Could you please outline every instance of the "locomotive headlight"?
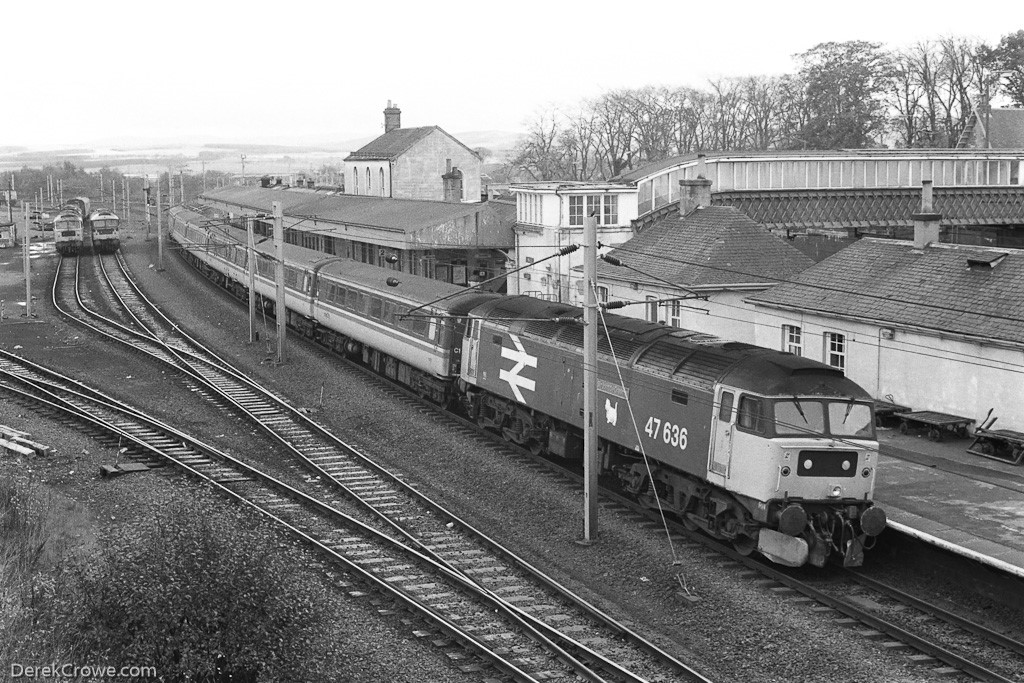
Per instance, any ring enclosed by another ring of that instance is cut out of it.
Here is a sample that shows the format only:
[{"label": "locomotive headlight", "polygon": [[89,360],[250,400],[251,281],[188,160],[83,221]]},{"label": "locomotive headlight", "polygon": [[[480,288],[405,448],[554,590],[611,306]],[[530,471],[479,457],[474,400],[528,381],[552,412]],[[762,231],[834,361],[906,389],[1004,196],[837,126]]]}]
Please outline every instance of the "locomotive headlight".
[{"label": "locomotive headlight", "polygon": [[838,485],[834,485],[829,494],[830,497],[836,498],[840,498],[842,495],[842,487]]},{"label": "locomotive headlight", "polygon": [[870,468],[864,467],[866,468],[863,468],[861,473],[862,477],[867,478],[871,476],[871,472],[872,472],[871,468]]},{"label": "locomotive headlight", "polygon": [[788,476],[791,472],[791,468],[788,466],[783,466],[781,469],[781,474],[783,477]]}]

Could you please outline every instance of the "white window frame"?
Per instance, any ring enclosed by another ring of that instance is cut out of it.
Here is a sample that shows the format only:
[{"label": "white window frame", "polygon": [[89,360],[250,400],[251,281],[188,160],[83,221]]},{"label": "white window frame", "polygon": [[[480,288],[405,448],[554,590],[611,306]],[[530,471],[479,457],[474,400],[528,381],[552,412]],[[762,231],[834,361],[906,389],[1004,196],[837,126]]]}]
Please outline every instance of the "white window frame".
[{"label": "white window frame", "polygon": [[669,302],[667,307],[669,311],[669,323],[672,327],[681,328],[681,301],[677,299]]},{"label": "white window frame", "polygon": [[646,317],[647,321],[656,323],[659,321],[660,305],[658,302],[658,297],[648,295],[646,298]]},{"label": "white window frame", "polygon": [[825,332],[823,336],[824,346],[824,359],[825,363],[835,368],[839,369],[845,373],[848,350],[847,338],[845,334],[836,332]]},{"label": "white window frame", "polygon": [[784,352],[790,352],[797,356],[803,356],[803,347],[802,330],[800,326],[792,325],[782,325],[782,345],[781,347]]},{"label": "white window frame", "polygon": [[583,195],[569,195],[569,224],[571,227],[584,226],[585,206],[585,200]]}]

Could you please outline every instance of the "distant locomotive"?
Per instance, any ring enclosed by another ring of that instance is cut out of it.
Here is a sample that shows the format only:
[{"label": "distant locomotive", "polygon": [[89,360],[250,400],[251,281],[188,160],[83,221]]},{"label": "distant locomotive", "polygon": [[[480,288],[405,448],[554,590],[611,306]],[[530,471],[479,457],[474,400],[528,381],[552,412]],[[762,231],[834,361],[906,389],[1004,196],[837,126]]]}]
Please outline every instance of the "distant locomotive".
[{"label": "distant locomotive", "polygon": [[119,229],[120,221],[119,217],[108,209],[98,209],[90,213],[84,228],[91,236],[94,253],[114,253],[120,246]]},{"label": "distant locomotive", "polygon": [[91,200],[86,197],[76,197],[65,203],[54,223],[54,231],[55,247],[59,254],[70,255],[78,253],[87,241],[91,241],[94,253],[112,253],[120,247],[120,236],[119,232],[120,218],[112,211],[102,208],[92,209]]},{"label": "distant locomotive", "polygon": [[[865,543],[885,529],[885,513],[872,502],[878,451],[871,396],[834,368],[793,355],[629,318],[605,315],[608,334],[599,341],[599,429],[602,472],[615,475],[644,504],[674,512],[687,525],[731,542],[743,554],[756,550],[780,564],[823,566],[834,551],[846,567],[862,565]],[[459,406],[475,421],[532,450],[575,459],[582,454],[582,312],[578,308],[522,296],[505,296],[447,284],[286,245],[285,262],[288,323],[303,333],[440,403]],[[238,235],[175,223],[170,232],[201,271],[240,296],[246,293],[246,253]],[[257,256],[256,290],[267,306],[276,296],[268,243]],[[397,275],[396,287],[386,281]]]},{"label": "distant locomotive", "polygon": [[73,255],[79,253],[83,246],[84,240],[84,227],[90,204],[89,198],[77,197],[66,202],[54,220],[54,239],[56,251],[63,255]]}]

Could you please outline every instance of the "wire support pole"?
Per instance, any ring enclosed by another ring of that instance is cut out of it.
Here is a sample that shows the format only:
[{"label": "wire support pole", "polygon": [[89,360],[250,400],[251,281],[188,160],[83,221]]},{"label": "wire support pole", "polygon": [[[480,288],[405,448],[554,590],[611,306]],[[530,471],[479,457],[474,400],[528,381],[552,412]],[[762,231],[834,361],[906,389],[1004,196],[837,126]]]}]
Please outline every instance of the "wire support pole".
[{"label": "wire support pole", "polygon": [[583,348],[584,422],[584,544],[596,542],[598,535],[598,441],[596,413],[598,392],[597,387],[597,357],[598,309],[596,297],[597,229],[597,217],[589,216],[584,219],[584,276],[585,280]]},{"label": "wire support pole", "polygon": [[247,245],[248,283],[249,331],[249,342],[253,343],[257,340],[256,319],[255,313],[256,305],[255,276],[256,261],[255,260],[255,245],[253,227],[253,218],[246,216],[245,221],[247,232]]},{"label": "wire support pole", "polygon": [[286,361],[285,348],[287,313],[285,302],[284,255],[283,214],[283,204],[279,201],[272,202],[274,223],[273,232],[276,259],[275,268],[276,290],[276,317],[277,339],[277,363],[282,364]]}]

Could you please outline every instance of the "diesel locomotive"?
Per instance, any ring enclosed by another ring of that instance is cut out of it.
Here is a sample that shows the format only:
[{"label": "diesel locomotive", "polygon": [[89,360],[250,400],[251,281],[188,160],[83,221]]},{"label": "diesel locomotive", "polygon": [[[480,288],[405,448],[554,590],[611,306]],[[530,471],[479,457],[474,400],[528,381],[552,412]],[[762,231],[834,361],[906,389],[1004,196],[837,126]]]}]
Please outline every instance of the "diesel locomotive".
[{"label": "diesel locomotive", "polygon": [[[835,368],[790,354],[606,313],[600,337],[598,363],[600,460],[602,474],[615,477],[644,504],[673,512],[690,528],[700,528],[747,554],[756,550],[771,560],[788,566],[823,565],[832,557],[846,566],[861,566],[865,549],[886,527],[885,513],[872,503],[878,452],[871,396]],[[286,245],[285,272],[288,323],[295,329],[442,404],[456,407],[479,424],[532,451],[569,459],[582,457],[582,310],[569,305],[466,288]],[[242,297],[247,293],[247,254],[242,231],[174,220],[170,233],[190,262],[210,278]],[[254,287],[265,306],[272,307],[275,289],[270,243],[257,247]]]}]

